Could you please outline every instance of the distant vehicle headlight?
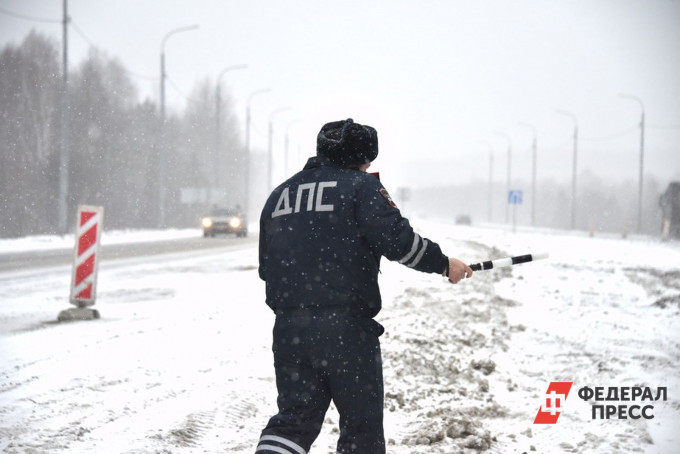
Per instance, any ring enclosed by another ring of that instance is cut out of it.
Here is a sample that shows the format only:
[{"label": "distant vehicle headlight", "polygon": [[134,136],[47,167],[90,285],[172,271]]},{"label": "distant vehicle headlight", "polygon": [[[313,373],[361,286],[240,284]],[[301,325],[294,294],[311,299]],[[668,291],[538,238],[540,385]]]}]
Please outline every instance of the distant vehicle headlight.
[{"label": "distant vehicle headlight", "polygon": [[236,228],[240,227],[242,222],[240,218],[236,217],[234,217],[230,219],[229,223],[232,228]]},{"label": "distant vehicle headlight", "polygon": [[202,219],[201,223],[203,227],[204,228],[211,228],[213,225],[213,221],[211,218],[207,217],[206,217]]}]

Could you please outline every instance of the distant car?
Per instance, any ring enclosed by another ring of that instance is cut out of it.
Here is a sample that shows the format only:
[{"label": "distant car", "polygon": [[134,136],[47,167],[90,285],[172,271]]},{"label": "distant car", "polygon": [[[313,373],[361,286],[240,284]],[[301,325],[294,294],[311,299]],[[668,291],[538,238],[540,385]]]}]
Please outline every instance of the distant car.
[{"label": "distant car", "polygon": [[456,217],[455,223],[459,225],[471,225],[472,223],[471,217],[467,215],[460,215]]},{"label": "distant car", "polygon": [[203,217],[201,221],[204,237],[214,237],[217,233],[229,234],[234,233],[238,237],[247,237],[247,222],[245,214],[238,209],[220,208],[214,208],[209,215]]}]

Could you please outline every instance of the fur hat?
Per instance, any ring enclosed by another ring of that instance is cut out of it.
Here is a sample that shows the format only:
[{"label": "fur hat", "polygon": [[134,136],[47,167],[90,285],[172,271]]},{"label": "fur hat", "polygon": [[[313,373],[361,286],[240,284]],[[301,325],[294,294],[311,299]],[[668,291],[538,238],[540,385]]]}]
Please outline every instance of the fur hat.
[{"label": "fur hat", "polygon": [[335,163],[344,167],[351,165],[361,165],[373,161],[378,156],[378,140],[376,130],[372,127],[355,123],[351,118],[346,120],[327,123],[321,129],[317,137],[317,155],[326,157]]}]

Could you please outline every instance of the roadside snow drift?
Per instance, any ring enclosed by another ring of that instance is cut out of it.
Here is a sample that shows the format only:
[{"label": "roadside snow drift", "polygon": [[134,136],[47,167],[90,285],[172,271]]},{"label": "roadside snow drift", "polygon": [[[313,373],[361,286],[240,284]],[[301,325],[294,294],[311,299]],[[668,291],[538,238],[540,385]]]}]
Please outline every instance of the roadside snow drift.
[{"label": "roadside snow drift", "polygon": [[[500,230],[421,222],[414,225],[419,232],[441,244],[445,252],[470,263],[532,252],[549,252],[549,260],[480,272],[458,285],[384,261],[381,274],[384,308],[376,319],[387,328],[382,340],[385,383],[385,422],[389,453],[663,453],[678,453],[680,410],[680,246],[648,239],[591,238],[584,235],[550,231],[524,231],[513,234]],[[266,420],[276,412],[274,374],[270,347],[273,316],[264,303],[264,287],[257,275],[257,247],[251,238],[238,248],[100,262],[97,306],[102,318],[96,321],[56,323],[57,312],[67,307],[70,267],[0,273],[0,451],[7,453],[252,453]],[[583,401],[577,394],[582,387],[667,387],[667,399],[642,402]],[[532,424],[552,381],[574,382],[555,425]],[[592,419],[593,405],[653,405],[653,419]],[[321,434],[311,452],[332,453],[338,433],[338,414],[332,406]],[[24,248],[57,247],[45,236],[40,247],[23,239]],[[15,252],[22,247],[4,240],[1,250]]]}]

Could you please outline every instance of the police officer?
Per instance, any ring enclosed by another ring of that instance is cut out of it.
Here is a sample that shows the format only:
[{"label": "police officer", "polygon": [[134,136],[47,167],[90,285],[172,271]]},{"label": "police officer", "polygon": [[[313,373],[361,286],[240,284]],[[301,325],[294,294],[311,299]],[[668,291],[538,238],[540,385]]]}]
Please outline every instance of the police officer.
[{"label": "police officer", "polygon": [[279,410],[262,432],[256,452],[266,454],[306,454],[318,435],[332,399],[340,415],[340,431],[337,453],[381,454],[385,452],[383,425],[383,384],[380,346],[378,338],[385,329],[372,318],[382,309],[378,283],[379,264],[382,256],[422,272],[443,274],[453,283],[472,275],[472,270],[461,261],[444,255],[437,244],[415,233],[378,179],[365,171],[378,154],[377,130],[349,119],[325,124],[317,136],[317,156],[310,158],[304,168],[273,191],[263,209],[260,221],[259,254],[259,275],[266,283],[266,302],[277,315],[272,338]]}]

